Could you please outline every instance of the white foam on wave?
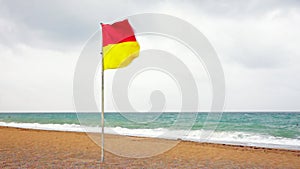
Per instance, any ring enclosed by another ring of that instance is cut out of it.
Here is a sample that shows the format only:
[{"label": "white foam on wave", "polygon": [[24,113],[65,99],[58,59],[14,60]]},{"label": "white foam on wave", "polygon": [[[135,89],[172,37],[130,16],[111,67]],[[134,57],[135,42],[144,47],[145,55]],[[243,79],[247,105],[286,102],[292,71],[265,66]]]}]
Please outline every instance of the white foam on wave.
[{"label": "white foam on wave", "polygon": [[300,150],[300,139],[296,139],[280,137],[276,137],[274,136],[256,133],[245,132],[229,131],[224,131],[210,132],[210,135],[206,138],[202,138],[201,140],[201,135],[206,135],[204,134],[210,131],[197,130],[193,131],[190,131],[190,132],[186,138],[187,140],[204,142],[208,142],[226,144],[240,145],[249,146],[265,147],[274,148],[282,148]]},{"label": "white foam on wave", "polygon": [[[126,135],[130,136],[151,137],[156,138],[175,139],[179,139],[192,141],[199,142],[208,142],[213,143],[228,144],[250,146],[277,148],[300,150],[300,139],[293,139],[289,138],[277,137],[255,133],[238,132],[230,131],[217,131],[193,130],[189,131],[179,130],[169,130],[164,128],[148,129],[131,129],[119,127],[105,127],[105,133],[111,134]],[[89,127],[83,126],[76,124],[50,124],[28,123],[18,123],[12,122],[8,123],[4,122],[0,122],[0,126],[14,127],[21,128],[31,129],[46,130],[65,131],[76,132],[94,132],[98,133],[102,131],[100,127]]]},{"label": "white foam on wave", "polygon": [[0,126],[13,127],[29,129],[47,130],[64,131],[82,132],[84,132],[83,128],[79,125],[75,124],[49,124],[31,123],[24,123],[8,122],[10,123],[4,122],[0,122]]}]

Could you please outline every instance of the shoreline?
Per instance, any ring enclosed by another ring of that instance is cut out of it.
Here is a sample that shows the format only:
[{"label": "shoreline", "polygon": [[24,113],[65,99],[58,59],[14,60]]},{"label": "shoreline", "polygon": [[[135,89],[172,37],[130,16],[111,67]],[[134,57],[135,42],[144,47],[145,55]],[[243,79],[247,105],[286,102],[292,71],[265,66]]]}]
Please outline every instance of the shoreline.
[{"label": "shoreline", "polygon": [[[190,142],[193,142],[202,144],[202,143],[222,145],[226,146],[241,147],[247,147],[257,149],[269,149],[293,151],[299,151],[300,153],[300,149],[295,148],[283,147],[279,147],[282,145],[278,145],[274,144],[273,147],[271,146],[268,147],[260,145],[244,145],[248,143],[234,142],[211,141],[212,142],[199,141],[184,139],[176,138],[178,139],[169,138],[165,138],[146,136],[128,135],[105,133],[105,135],[112,135],[129,137],[146,138],[153,138],[165,140],[170,140]],[[89,132],[81,131],[68,131],[51,129],[31,128],[22,127],[8,126],[1,126],[0,124],[0,128],[3,127],[20,129],[29,130],[36,130],[47,131],[62,132],[81,133],[100,134],[98,133]],[[252,144],[256,144],[254,143],[249,143]]]},{"label": "shoreline", "polygon": [[[20,128],[4,127],[0,127],[0,168],[29,167],[41,166],[48,167],[49,164],[56,166],[64,166],[68,167],[77,166],[84,167],[91,166],[97,168],[102,166],[110,168],[113,167],[125,167],[129,166],[134,167],[152,166],[152,168],[164,168],[160,166],[179,168],[184,168],[192,166],[214,168],[226,168],[236,166],[244,168],[300,168],[300,151],[296,150],[277,149],[256,147],[229,145],[210,143],[202,143],[190,141],[181,141],[153,138],[137,137],[135,136],[105,135],[106,143],[107,147],[112,146],[117,153],[106,151],[106,160],[104,164],[100,163],[100,147],[93,142],[85,133],[77,132],[57,131],[37,130]],[[120,156],[121,155],[136,155],[140,153],[145,154],[146,152],[155,153],[154,150],[165,147],[174,144],[171,148],[167,149],[156,155],[143,158],[136,158]]]},{"label": "shoreline", "polygon": [[[204,142],[180,139],[171,139],[165,138],[149,137],[137,136],[125,135],[109,134],[105,134],[105,136],[125,137],[139,138],[146,139],[155,139],[169,141],[178,141],[183,142],[196,143],[208,145],[223,146],[233,147],[238,148],[238,147],[245,148],[253,149],[270,150],[282,151],[295,152],[299,152],[300,154],[300,150],[283,148],[274,148],[266,147],[252,146],[235,144],[225,143]],[[56,132],[69,133],[83,133],[87,134],[87,133],[85,132],[75,131],[70,131],[52,130],[34,129],[25,128],[17,127],[0,126],[0,130],[2,128],[10,128],[23,130],[36,131]],[[90,132],[92,133],[88,133],[89,134],[100,134],[98,133],[94,133]]]}]

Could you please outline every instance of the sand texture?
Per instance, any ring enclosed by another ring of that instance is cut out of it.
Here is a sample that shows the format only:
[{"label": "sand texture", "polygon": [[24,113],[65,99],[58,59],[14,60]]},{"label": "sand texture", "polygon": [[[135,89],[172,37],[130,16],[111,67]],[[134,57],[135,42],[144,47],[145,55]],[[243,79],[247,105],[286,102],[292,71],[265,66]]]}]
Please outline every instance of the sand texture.
[{"label": "sand texture", "polygon": [[[161,139],[106,135],[105,142],[108,149],[105,154],[105,164],[100,163],[100,147],[84,133],[31,130],[4,127],[0,127],[0,168],[291,168],[300,169],[300,151],[261,148],[202,143],[183,141],[174,141]],[[131,158],[140,156],[144,158]]]}]

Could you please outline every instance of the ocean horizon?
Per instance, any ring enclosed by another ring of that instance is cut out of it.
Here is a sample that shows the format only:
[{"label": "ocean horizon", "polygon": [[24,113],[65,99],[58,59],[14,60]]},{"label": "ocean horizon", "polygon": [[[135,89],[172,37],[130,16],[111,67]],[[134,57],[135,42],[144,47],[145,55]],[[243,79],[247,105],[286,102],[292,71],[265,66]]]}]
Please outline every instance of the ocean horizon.
[{"label": "ocean horizon", "polygon": [[[105,114],[105,133],[112,134],[132,136],[151,137],[170,139],[178,139],[198,142],[202,142],[226,144],[272,148],[278,148],[294,150],[300,150],[300,112],[225,112],[220,116],[209,119],[209,113],[205,112],[193,113],[186,113],[170,112],[160,113],[156,112],[150,113],[122,113],[110,112]],[[0,126],[23,128],[29,129],[80,132],[90,132],[101,133],[101,113],[95,113],[53,112],[16,112],[2,112],[0,115]]]}]

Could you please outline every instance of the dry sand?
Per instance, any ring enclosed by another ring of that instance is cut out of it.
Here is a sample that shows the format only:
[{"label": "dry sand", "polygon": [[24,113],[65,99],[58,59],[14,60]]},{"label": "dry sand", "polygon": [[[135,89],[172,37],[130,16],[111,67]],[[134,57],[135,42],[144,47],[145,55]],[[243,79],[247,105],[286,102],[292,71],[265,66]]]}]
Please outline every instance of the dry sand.
[{"label": "dry sand", "polygon": [[[85,133],[46,131],[0,127],[0,168],[101,168],[196,168],[291,168],[300,169],[300,151],[261,148],[202,143],[189,142],[185,141],[178,142],[169,140],[132,137],[110,135],[106,135],[106,145],[117,154],[125,156],[145,156],[158,153],[158,155],[146,158],[132,158],[119,156],[110,152],[106,152],[104,165],[100,163],[100,147],[91,140]],[[173,148],[167,146],[170,145],[177,145]],[[162,151],[166,148],[171,148],[167,151]]]}]

